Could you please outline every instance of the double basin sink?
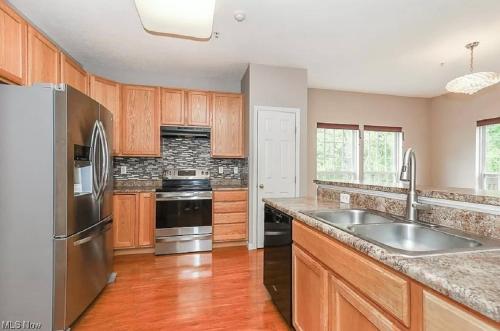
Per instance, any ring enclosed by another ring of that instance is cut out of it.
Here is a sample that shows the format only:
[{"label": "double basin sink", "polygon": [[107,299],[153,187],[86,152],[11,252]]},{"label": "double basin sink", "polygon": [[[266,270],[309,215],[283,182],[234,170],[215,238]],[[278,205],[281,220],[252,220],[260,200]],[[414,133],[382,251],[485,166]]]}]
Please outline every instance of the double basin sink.
[{"label": "double basin sink", "polygon": [[500,241],[477,236],[457,230],[441,226],[414,222],[409,222],[385,213],[363,209],[343,209],[339,210],[301,211],[306,215],[343,230],[367,241],[383,247],[390,252],[410,256],[418,256],[459,252],[500,249]]}]

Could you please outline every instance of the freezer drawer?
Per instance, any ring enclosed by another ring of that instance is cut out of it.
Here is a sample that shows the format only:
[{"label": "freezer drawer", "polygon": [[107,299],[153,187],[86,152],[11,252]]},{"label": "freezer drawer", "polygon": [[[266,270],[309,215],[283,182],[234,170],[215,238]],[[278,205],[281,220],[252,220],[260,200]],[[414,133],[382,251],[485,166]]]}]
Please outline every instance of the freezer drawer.
[{"label": "freezer drawer", "polygon": [[112,269],[113,250],[112,219],[107,219],[86,230],[67,238],[54,240],[55,263],[55,280],[54,325],[56,330],[66,329],[79,317],[105,286]]}]

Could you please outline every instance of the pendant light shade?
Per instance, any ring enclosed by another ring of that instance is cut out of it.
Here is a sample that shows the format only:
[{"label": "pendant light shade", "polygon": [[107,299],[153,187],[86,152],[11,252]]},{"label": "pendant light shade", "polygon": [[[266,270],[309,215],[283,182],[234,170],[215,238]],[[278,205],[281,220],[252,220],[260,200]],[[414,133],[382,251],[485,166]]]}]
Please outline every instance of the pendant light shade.
[{"label": "pendant light shade", "polygon": [[500,74],[493,72],[481,72],[473,73],[473,54],[474,48],[478,46],[480,42],[474,42],[466,45],[465,47],[471,51],[470,67],[471,73],[454,79],[446,85],[446,89],[450,92],[456,93],[473,94],[482,89],[500,82]]}]

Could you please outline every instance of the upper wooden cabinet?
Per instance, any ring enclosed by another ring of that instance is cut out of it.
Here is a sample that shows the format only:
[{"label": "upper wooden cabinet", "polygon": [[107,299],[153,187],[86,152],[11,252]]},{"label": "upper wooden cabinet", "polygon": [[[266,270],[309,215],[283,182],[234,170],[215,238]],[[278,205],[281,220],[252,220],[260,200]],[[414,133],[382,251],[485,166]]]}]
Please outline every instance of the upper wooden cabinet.
[{"label": "upper wooden cabinet", "polygon": [[122,99],[121,126],[122,137],[121,142],[121,154],[132,156],[160,156],[160,125],[159,121],[160,99],[160,89],[155,87],[128,85],[122,85]]},{"label": "upper wooden cabinet", "polygon": [[211,122],[210,92],[196,91],[187,91],[187,100],[186,119],[185,124],[192,126],[210,126]]},{"label": "upper wooden cabinet", "polygon": [[167,89],[163,88],[161,90],[161,125],[184,125],[186,120],[185,115],[185,100],[184,96],[185,94],[184,90]]},{"label": "upper wooden cabinet", "polygon": [[89,77],[86,71],[80,66],[65,54],[61,52],[60,59],[60,72],[61,78],[59,82],[67,84],[77,89],[83,93],[88,94],[89,82]]},{"label": "upper wooden cabinet", "polygon": [[59,83],[59,66],[60,68],[59,57],[60,52],[57,47],[32,27],[28,25],[27,52],[27,84],[31,85],[35,83]]},{"label": "upper wooden cabinet", "polygon": [[120,125],[120,113],[121,93],[120,84],[97,76],[92,75],[90,78],[90,96],[106,108],[113,113],[113,154],[118,155],[120,154],[120,142],[121,138]]},{"label": "upper wooden cabinet", "polygon": [[25,21],[5,4],[3,0],[0,0],[0,77],[14,83],[21,84],[25,84],[26,74],[26,51],[27,25]]},{"label": "upper wooden cabinet", "polygon": [[238,94],[221,94],[215,93],[212,97],[212,123],[211,146],[211,151],[212,157],[229,158],[240,158],[244,157],[244,138],[243,115],[243,107],[242,96]]}]

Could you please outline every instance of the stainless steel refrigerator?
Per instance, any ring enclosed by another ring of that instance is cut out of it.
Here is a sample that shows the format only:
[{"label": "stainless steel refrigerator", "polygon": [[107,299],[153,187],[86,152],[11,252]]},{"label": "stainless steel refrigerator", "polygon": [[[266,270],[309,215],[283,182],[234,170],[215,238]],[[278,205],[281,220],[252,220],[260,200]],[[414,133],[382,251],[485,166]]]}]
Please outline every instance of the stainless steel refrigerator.
[{"label": "stainless steel refrigerator", "polygon": [[112,158],[111,154],[113,119],[112,114],[97,102],[70,86],[48,84],[29,87],[0,85],[0,321],[5,327],[21,321],[41,324],[41,330],[63,330],[69,328],[104,288],[112,271]]}]

